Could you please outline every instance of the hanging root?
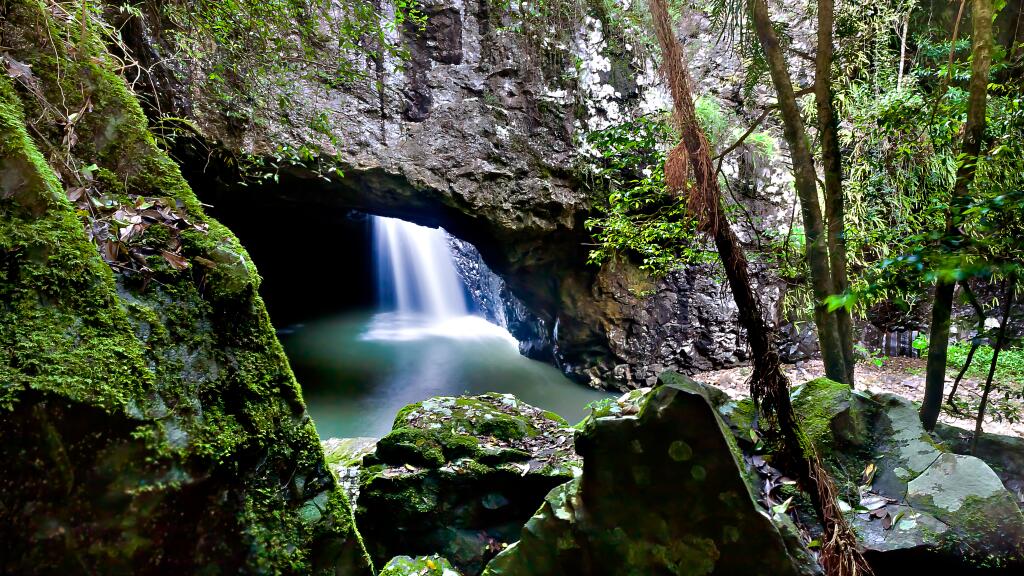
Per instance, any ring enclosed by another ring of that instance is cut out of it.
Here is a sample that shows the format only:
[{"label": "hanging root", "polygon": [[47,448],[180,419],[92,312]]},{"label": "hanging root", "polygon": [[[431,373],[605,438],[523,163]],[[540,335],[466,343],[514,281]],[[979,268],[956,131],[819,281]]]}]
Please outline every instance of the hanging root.
[{"label": "hanging root", "polygon": [[872,571],[862,554],[856,537],[837,504],[837,491],[834,483],[824,467],[816,450],[812,446],[805,455],[809,468],[808,475],[816,490],[822,522],[824,526],[823,541],[819,560],[826,574],[830,576],[862,576],[871,575]]},{"label": "hanging root", "polygon": [[790,400],[788,378],[781,372],[777,359],[756,359],[751,384],[753,399],[764,422],[774,426],[780,436],[783,464],[792,471],[810,497],[824,529],[819,559],[826,576],[871,576],[873,572],[864,558],[855,534],[851,529],[837,503],[837,490],[817,451],[802,432],[795,418]]},{"label": "hanging root", "polygon": [[689,166],[688,154],[683,142],[679,142],[676,146],[671,149],[666,158],[665,167],[665,177],[668,190],[673,194],[683,194],[688,188]]}]

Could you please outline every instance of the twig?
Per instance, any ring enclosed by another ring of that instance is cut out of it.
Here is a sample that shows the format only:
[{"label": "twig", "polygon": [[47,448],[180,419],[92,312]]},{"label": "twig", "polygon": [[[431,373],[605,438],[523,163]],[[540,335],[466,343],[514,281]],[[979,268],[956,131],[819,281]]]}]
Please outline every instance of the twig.
[{"label": "twig", "polygon": [[724,159],[727,155],[740,146],[760,125],[767,117],[773,108],[773,106],[765,109],[762,113],[740,137],[732,144],[711,160],[713,161],[717,160],[717,165],[716,174],[721,172]]}]

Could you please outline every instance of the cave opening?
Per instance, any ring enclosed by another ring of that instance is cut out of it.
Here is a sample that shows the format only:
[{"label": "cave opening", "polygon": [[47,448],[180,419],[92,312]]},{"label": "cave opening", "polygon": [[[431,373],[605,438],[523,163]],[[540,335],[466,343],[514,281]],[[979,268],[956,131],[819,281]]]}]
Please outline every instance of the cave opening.
[{"label": "cave opening", "polygon": [[390,430],[396,413],[406,405],[432,397],[495,392],[513,394],[526,402],[554,412],[573,422],[585,416],[587,403],[608,395],[568,380],[554,364],[545,324],[512,295],[502,278],[490,270],[475,246],[437,227],[446,217],[430,206],[389,206],[384,211],[372,204],[359,205],[327,181],[287,176],[252,187],[226,183],[208,173],[186,174],[210,214],[234,232],[253,259],[262,278],[261,293],[321,437],[380,437]]}]

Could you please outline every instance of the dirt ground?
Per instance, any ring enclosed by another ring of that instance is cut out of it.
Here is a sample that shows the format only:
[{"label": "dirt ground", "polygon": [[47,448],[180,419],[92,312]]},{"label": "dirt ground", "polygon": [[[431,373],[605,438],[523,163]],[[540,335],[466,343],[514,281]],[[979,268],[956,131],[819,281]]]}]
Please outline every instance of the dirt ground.
[{"label": "dirt ground", "polygon": [[[872,392],[891,392],[919,402],[923,399],[924,386],[925,358],[889,357],[880,368],[868,362],[859,363],[856,368],[856,388]],[[750,396],[746,381],[751,371],[749,366],[694,374],[693,379],[721,388],[735,399]],[[824,372],[821,360],[811,360],[790,365],[782,365],[793,386],[822,376]],[[997,410],[995,417],[987,414],[983,430],[988,433],[1024,437],[1024,422],[1011,422],[1001,417]],[[975,426],[974,418],[959,417],[951,412],[945,404],[939,421],[965,429],[973,430]],[[971,398],[975,404],[981,395],[980,382],[965,378],[961,383],[957,396],[963,398]],[[951,387],[955,373],[947,373],[946,394]]]}]

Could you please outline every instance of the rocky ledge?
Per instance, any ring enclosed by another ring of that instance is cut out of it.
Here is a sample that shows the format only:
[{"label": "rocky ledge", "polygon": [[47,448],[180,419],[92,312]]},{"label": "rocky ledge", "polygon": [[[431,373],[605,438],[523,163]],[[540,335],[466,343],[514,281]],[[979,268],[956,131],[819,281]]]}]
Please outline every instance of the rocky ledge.
[{"label": "rocky ledge", "polygon": [[[793,389],[794,408],[801,418],[805,432],[818,449],[838,486],[843,507],[877,574],[887,574],[925,567],[968,573],[988,571],[1011,573],[1024,567],[1024,520],[1015,498],[985,461],[973,456],[956,454],[927,434],[921,426],[916,407],[906,399],[888,393],[868,394],[822,378]],[[772,468],[770,455],[760,454],[754,445],[751,401],[721,403],[719,408],[748,457],[751,469],[756,472],[762,500],[771,505],[795,495],[797,518],[812,537],[821,531],[800,494],[780,480],[780,473]]]}]

